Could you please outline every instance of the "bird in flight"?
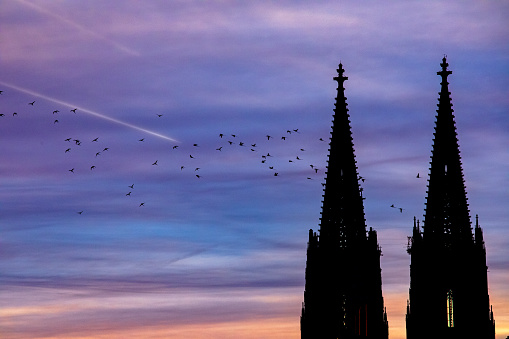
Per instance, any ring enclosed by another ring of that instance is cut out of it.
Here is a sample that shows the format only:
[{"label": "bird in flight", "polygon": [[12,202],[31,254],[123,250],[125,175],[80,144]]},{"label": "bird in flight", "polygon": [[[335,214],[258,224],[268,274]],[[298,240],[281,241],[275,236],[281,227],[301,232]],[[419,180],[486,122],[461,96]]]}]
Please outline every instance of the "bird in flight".
[{"label": "bird in flight", "polygon": [[323,138],[319,138],[320,141],[324,141]]},{"label": "bird in flight", "polygon": [[127,187],[130,187],[132,190],[134,188],[134,184],[131,185]]},{"label": "bird in flight", "polygon": [[151,165],[158,165],[157,162],[159,160],[157,160]]},{"label": "bird in flight", "polygon": [[418,172],[416,178],[421,178],[419,173]]},{"label": "bird in flight", "polygon": [[96,168],[96,166],[94,165],[90,167],[90,170],[92,170]]},{"label": "bird in flight", "polygon": [[72,138],[67,138],[69,139],[65,139],[64,141],[70,142]]},{"label": "bird in flight", "polygon": [[196,144],[193,144],[194,147],[198,147],[198,144],[194,143]]},{"label": "bird in flight", "polygon": [[219,136],[221,138],[224,136],[222,135],[224,134],[220,133]]},{"label": "bird in flight", "polygon": [[1,114],[0,112],[0,117],[2,117],[6,115],[2,113]]},{"label": "bird in flight", "polygon": [[194,171],[197,171],[201,168],[198,167],[194,169],[196,170]]},{"label": "bird in flight", "polygon": [[198,178],[202,177],[200,175],[196,175],[197,179]]},{"label": "bird in flight", "polygon": [[0,94],[4,93],[2,92],[4,91],[0,91]]},{"label": "bird in flight", "polygon": [[14,112],[13,111],[13,116],[18,115],[18,113]]},{"label": "bird in flight", "polygon": [[182,166],[181,166],[181,171],[186,167]]},{"label": "bird in flight", "polygon": [[73,173],[74,173],[74,168],[71,169],[67,171],[69,171]]},{"label": "bird in flight", "polygon": [[157,114],[158,117],[162,117],[164,115],[162,114]]},{"label": "bird in flight", "polygon": [[218,148],[215,150],[221,151],[222,150],[222,146]]},{"label": "bird in flight", "polygon": [[286,138],[287,137],[283,136],[282,135],[281,140],[286,140]]},{"label": "bird in flight", "polygon": [[93,138],[92,142],[98,142],[98,137],[94,139]]},{"label": "bird in flight", "polygon": [[268,141],[269,140],[271,139],[269,138],[273,138],[269,135],[266,135]]},{"label": "bird in flight", "polygon": [[274,176],[278,176],[278,172],[276,172],[275,171]]},{"label": "bird in flight", "polygon": [[27,104],[34,106],[35,101],[31,102]]},{"label": "bird in flight", "polygon": [[172,147],[174,148],[172,149],[176,149],[180,146],[176,145]]},{"label": "bird in flight", "polygon": [[194,158],[191,154],[190,157],[190,158]]},{"label": "bird in flight", "polygon": [[57,118],[55,121],[54,119],[54,124],[59,122],[59,120]]},{"label": "bird in flight", "polygon": [[104,151],[108,151],[110,149],[107,147],[102,150]]},{"label": "bird in flight", "polygon": [[73,109],[71,109],[70,112],[76,113],[77,108]]},{"label": "bird in flight", "polygon": [[69,149],[66,149],[64,153],[70,152],[71,148],[67,148]]},{"label": "bird in flight", "polygon": [[400,212],[401,213],[402,213],[404,209],[403,208],[399,208]]},{"label": "bird in flight", "polygon": [[54,114],[59,113],[59,110],[54,110],[52,113]]},{"label": "bird in flight", "polygon": [[143,138],[138,140],[140,141],[141,142],[142,142],[146,139]]},{"label": "bird in flight", "polygon": [[80,212],[76,212],[81,215],[83,212],[84,211],[78,211]]},{"label": "bird in flight", "polygon": [[144,206],[146,204],[143,202],[141,203],[140,203],[139,207]]},{"label": "bird in flight", "polygon": [[101,152],[97,152],[95,156],[97,157],[97,156],[101,154]]},{"label": "bird in flight", "polygon": [[131,192],[129,192],[125,195],[127,196],[131,196]]}]

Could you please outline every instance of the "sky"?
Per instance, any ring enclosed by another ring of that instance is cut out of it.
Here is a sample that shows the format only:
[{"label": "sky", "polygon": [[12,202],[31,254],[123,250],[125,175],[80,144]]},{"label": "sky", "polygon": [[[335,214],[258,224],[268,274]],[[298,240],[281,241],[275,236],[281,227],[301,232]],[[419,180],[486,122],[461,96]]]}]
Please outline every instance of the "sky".
[{"label": "sky", "polygon": [[366,179],[362,182],[366,225],[377,230],[382,253],[382,282],[391,339],[405,339],[405,316],[408,293],[410,256],[405,252],[415,216],[422,221],[440,82],[437,72],[445,54],[453,72],[449,77],[471,218],[478,214],[487,249],[489,294],[496,322],[497,339],[509,336],[509,24],[509,3],[502,1],[254,1],[43,1],[13,0],[0,2],[0,216],[0,335],[4,338],[300,338],[299,320],[303,298],[308,230],[318,228],[329,137],[337,84],[333,79],[340,61],[349,79],[345,84],[359,175]]}]

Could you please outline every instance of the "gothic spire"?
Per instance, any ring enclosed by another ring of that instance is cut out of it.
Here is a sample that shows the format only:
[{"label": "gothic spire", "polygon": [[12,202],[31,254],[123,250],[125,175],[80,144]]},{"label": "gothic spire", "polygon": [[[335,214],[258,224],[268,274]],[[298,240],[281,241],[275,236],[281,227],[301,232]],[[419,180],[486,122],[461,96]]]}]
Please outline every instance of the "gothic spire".
[{"label": "gothic spire", "polygon": [[441,62],[442,70],[436,73],[442,77],[436,121],[432,154],[425,215],[424,237],[436,240],[448,246],[454,242],[461,242],[468,239],[472,240],[472,233],[465,187],[463,176],[457,135],[447,77],[453,72],[447,69],[448,65],[445,55]]},{"label": "gothic spire", "polygon": [[366,238],[366,232],[362,196],[359,184],[348,110],[343,84],[348,77],[344,76],[344,70],[341,63],[337,70],[338,76],[334,77],[338,84],[330,143],[326,180],[320,229],[320,239],[325,242],[329,241],[344,247],[348,239],[349,243],[356,242]]}]

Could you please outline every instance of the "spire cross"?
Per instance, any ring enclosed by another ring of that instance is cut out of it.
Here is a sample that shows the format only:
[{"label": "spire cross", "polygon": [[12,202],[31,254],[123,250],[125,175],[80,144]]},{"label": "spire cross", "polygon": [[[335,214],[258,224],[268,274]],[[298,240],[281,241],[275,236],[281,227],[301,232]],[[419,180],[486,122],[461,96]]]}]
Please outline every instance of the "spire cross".
[{"label": "spire cross", "polygon": [[343,68],[342,64],[340,63],[337,70],[338,74],[339,75],[333,78],[333,79],[339,82],[341,82],[341,84],[346,80],[349,78],[343,75],[345,70]]},{"label": "spire cross", "polygon": [[449,65],[446,60],[446,57],[444,56],[440,65],[442,66],[442,70],[436,73],[442,77],[442,82],[446,82],[447,80],[447,76],[453,73],[451,72],[453,71],[447,70],[447,68]]}]

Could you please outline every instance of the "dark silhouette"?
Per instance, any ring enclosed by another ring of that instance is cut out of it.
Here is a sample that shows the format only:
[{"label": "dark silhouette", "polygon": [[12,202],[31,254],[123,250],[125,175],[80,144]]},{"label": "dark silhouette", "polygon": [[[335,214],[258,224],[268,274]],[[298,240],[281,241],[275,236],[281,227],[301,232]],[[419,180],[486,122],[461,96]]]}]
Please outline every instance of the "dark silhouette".
[{"label": "dark silhouette", "polygon": [[343,83],[348,78],[344,76],[343,66],[339,63],[338,76],[333,78],[339,83],[334,112],[327,173],[319,235],[311,229],[309,235],[305,276],[306,280],[301,320],[301,339],[369,338],[388,339],[388,323],[383,301],[380,262],[381,250],[378,244],[376,231],[371,228],[366,232],[362,193],[359,184],[348,112]]},{"label": "dark silhouette", "polygon": [[447,78],[452,72],[447,70],[448,64],[444,56],[441,64],[442,70],[436,73],[442,77],[431,163],[423,232],[414,217],[413,232],[406,251],[411,255],[409,300],[407,304],[406,327],[408,339],[441,338],[472,338],[495,339],[495,324],[489,301],[487,277],[486,254],[482,230],[479,225],[477,215],[474,235],[472,230],[463,176],[458,142]]},{"label": "dark silhouette", "polygon": [[71,109],[70,112],[76,113],[77,108],[73,109]]}]

